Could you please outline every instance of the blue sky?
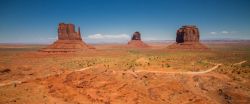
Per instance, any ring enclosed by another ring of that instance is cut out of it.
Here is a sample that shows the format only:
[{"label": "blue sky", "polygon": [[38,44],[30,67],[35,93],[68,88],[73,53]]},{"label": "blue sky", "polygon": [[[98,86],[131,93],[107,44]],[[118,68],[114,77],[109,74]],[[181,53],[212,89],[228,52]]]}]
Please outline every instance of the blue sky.
[{"label": "blue sky", "polygon": [[176,30],[183,25],[189,24],[198,26],[202,40],[221,39],[250,39],[250,0],[0,0],[0,43],[51,43],[57,38],[57,26],[59,22],[71,23],[81,27],[81,30],[84,40],[90,43],[99,42],[112,42],[116,41],[121,42],[126,42],[134,31],[141,31],[143,40],[174,40],[176,35]]}]

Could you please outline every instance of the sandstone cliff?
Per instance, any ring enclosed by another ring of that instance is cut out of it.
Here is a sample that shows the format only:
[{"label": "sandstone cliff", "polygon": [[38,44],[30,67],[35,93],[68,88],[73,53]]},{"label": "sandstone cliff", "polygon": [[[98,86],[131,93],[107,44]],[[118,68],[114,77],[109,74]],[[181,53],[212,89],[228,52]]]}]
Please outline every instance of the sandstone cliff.
[{"label": "sandstone cliff", "polygon": [[129,41],[127,47],[132,48],[145,48],[150,47],[148,45],[144,43],[141,39],[141,35],[140,32],[135,32],[132,36],[131,40]]},{"label": "sandstone cliff", "polygon": [[173,44],[168,46],[167,48],[170,49],[209,49],[206,46],[201,43],[200,42],[200,36],[199,31],[197,27],[192,25],[185,25],[187,26],[182,26],[181,28],[177,30],[176,35],[176,43]]},{"label": "sandstone cliff", "polygon": [[82,39],[80,31],[80,28],[78,28],[78,32],[75,31],[75,27],[74,24],[70,24],[60,23],[58,27],[58,40],[56,41],[51,45],[43,49],[42,49],[38,51],[47,52],[69,52],[84,51],[89,49],[93,49],[95,48],[85,43]]}]

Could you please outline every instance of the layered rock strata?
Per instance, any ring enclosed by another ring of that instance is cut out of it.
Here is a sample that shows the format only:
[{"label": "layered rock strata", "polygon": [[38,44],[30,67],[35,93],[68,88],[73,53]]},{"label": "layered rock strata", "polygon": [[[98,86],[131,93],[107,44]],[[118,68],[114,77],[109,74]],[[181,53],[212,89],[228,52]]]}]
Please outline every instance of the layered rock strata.
[{"label": "layered rock strata", "polygon": [[82,39],[80,29],[79,27],[77,32],[76,33],[74,24],[70,24],[60,23],[58,27],[58,40],[56,40],[53,44],[48,46],[48,47],[42,49],[39,51],[46,52],[71,52],[82,51],[90,49],[95,49],[95,48],[85,43]]}]

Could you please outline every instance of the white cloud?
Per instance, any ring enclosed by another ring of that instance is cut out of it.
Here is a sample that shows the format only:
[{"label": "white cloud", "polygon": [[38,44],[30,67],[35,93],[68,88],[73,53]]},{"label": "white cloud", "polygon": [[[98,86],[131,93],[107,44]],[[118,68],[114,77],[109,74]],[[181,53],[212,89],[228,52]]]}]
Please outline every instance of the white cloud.
[{"label": "white cloud", "polygon": [[89,35],[88,38],[93,39],[100,39],[104,37],[100,34],[95,34],[93,35]]},{"label": "white cloud", "polygon": [[229,34],[230,32],[224,30],[220,32],[223,34]]},{"label": "white cloud", "polygon": [[235,32],[237,31],[228,31],[225,30],[217,32],[214,31],[209,33],[212,35],[218,35],[216,34],[220,35],[233,34],[237,33]]},{"label": "white cloud", "polygon": [[111,35],[105,35],[99,34],[95,34],[93,35],[89,35],[88,38],[91,39],[128,39],[131,37],[129,35],[125,34]]},{"label": "white cloud", "polygon": [[214,35],[218,33],[216,32],[210,32],[210,34]]},{"label": "white cloud", "polygon": [[125,43],[130,40],[130,36],[126,34],[109,35],[108,35],[99,34],[95,34],[87,36],[86,40],[85,38],[86,42],[93,43]]}]

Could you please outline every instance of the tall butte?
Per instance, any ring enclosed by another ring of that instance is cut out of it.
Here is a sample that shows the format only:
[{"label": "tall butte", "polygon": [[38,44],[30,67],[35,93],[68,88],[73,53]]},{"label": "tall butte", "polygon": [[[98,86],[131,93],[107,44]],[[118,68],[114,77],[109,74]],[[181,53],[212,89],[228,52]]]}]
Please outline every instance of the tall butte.
[{"label": "tall butte", "polygon": [[176,35],[176,43],[173,44],[168,46],[169,49],[209,49],[206,46],[201,43],[200,42],[200,36],[199,31],[197,27],[193,25],[187,25],[183,26],[177,30]]},{"label": "tall butte", "polygon": [[141,35],[140,32],[137,31],[135,32],[134,33],[132,36],[130,41],[129,41],[127,46],[131,48],[145,48],[150,47],[148,45],[144,43],[141,39]]},{"label": "tall butte", "polygon": [[95,49],[95,48],[85,43],[82,39],[80,31],[80,28],[78,28],[78,32],[75,31],[75,27],[74,24],[70,24],[60,23],[58,27],[58,40],[56,41],[51,45],[50,45],[47,47],[40,50],[38,51],[47,52],[69,52],[84,51],[90,49]]}]

